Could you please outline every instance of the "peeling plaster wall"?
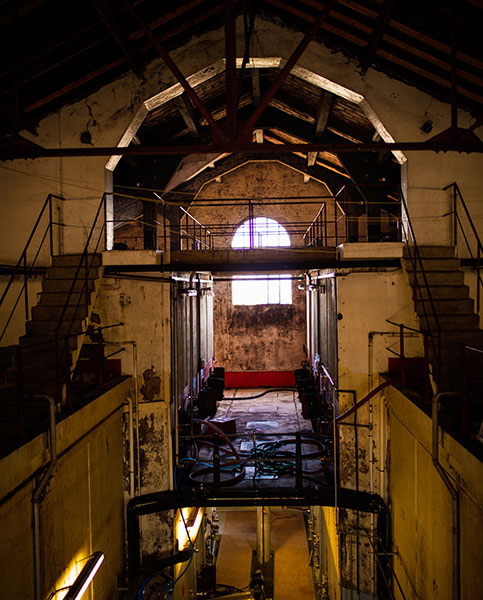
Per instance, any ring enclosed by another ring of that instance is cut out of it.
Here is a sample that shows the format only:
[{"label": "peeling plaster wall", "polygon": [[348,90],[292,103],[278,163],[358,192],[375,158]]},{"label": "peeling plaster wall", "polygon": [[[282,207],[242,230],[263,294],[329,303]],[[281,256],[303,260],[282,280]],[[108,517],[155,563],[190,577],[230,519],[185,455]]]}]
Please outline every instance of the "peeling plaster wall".
[{"label": "peeling plaster wall", "polygon": [[[134,470],[136,474],[136,488],[138,494],[170,489],[171,483],[170,460],[171,453],[170,420],[169,408],[171,397],[171,344],[170,283],[145,278],[105,277],[102,282],[94,310],[105,325],[123,322],[125,326],[105,330],[105,340],[117,342],[136,341],[137,365],[137,379],[133,377],[133,385],[137,386],[139,399],[138,412],[139,432],[137,437]],[[171,522],[165,514],[144,516],[140,521],[142,558],[158,557],[172,548],[172,531]],[[121,358],[123,372],[135,375],[132,344],[124,344],[126,351],[116,356]],[[129,459],[128,451],[124,450],[125,461]],[[126,449],[130,440],[125,438],[124,443]],[[125,464],[125,473],[130,471]],[[130,396],[134,398],[133,388]]]},{"label": "peeling plaster wall", "polygon": [[225,367],[226,371],[280,371],[297,369],[304,358],[303,346],[306,341],[305,300],[304,292],[297,289],[297,284],[292,282],[292,305],[274,305],[236,306],[232,305],[231,282],[217,282],[215,286],[214,319],[215,329],[215,355],[217,364]]},{"label": "peeling plaster wall", "polygon": [[[256,201],[266,198],[282,198],[281,204],[271,204],[268,200],[264,206],[257,205],[253,207],[253,217],[267,217],[275,220],[285,227],[291,239],[291,246],[304,246],[303,234],[317,214],[323,201],[327,203],[327,221],[334,220],[334,202],[326,197],[331,194],[325,184],[313,179],[304,184],[304,174],[275,161],[257,161],[244,164],[223,176],[220,182],[214,181],[206,183],[197,194],[195,202],[190,206],[189,211],[196,219],[216,233],[221,230],[221,235],[215,236],[215,248],[230,248],[233,235],[238,227],[249,218],[249,209],[247,203],[237,207],[226,203],[227,210],[222,207],[198,207],[196,203],[208,199],[241,198]],[[289,204],[298,198],[303,198],[306,202],[313,201],[313,204]],[[292,200],[282,200],[292,196]]]}]

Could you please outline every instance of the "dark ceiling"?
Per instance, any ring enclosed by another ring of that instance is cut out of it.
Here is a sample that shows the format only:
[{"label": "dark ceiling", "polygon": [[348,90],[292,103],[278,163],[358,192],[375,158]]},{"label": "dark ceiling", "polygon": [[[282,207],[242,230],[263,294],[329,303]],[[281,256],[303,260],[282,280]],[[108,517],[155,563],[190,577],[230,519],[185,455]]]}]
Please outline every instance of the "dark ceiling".
[{"label": "dark ceiling", "polygon": [[[237,14],[245,14],[246,31],[258,17],[275,20],[287,27],[306,32],[327,3],[311,0],[242,0],[237,2],[209,0],[110,0],[28,0],[16,1],[4,0],[0,5],[0,41],[3,56],[0,95],[0,130],[4,137],[23,129],[34,131],[40,119],[64,105],[80,99],[119,76],[133,70],[141,79],[146,65],[160,55],[155,44],[160,43],[166,51],[179,47],[193,37],[223,25],[226,5],[234,5]],[[320,42],[357,60],[362,71],[371,66],[419,88],[444,101],[452,101],[452,40],[455,48],[456,104],[476,116],[480,116],[483,97],[483,46],[481,42],[482,4],[481,0],[337,0],[315,36]],[[287,82],[277,95],[279,106],[294,103],[300,113],[312,114],[316,99],[309,89],[301,90]],[[332,109],[333,129],[337,129],[343,120],[344,102],[338,101]],[[353,137],[365,139],[370,133],[362,122],[354,124]],[[212,110],[221,110],[215,101],[219,90],[213,89],[206,101]],[[185,127],[178,114],[179,128],[173,123],[173,135],[179,135]],[[249,94],[248,83],[244,81],[240,94],[243,109],[243,94]],[[152,37],[143,28],[146,23]],[[152,126],[156,115],[150,115]]]}]

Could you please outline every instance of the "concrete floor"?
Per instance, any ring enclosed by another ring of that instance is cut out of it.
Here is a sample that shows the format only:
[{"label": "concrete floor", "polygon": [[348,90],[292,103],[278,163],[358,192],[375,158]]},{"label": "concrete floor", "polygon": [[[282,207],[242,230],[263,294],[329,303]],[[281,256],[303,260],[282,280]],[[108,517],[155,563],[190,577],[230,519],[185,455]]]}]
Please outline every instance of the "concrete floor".
[{"label": "concrete floor", "polygon": [[[271,522],[271,545],[274,556],[274,600],[314,600],[314,592],[302,511],[290,509],[272,509]],[[243,588],[249,585],[252,555],[252,551],[256,548],[256,509],[250,510],[235,509],[219,511],[222,537],[217,564],[217,583]]]},{"label": "concrete floor", "polygon": [[[224,400],[218,403],[218,410],[213,420],[220,421],[235,419],[237,437],[230,439],[237,450],[247,453],[252,450],[254,438],[257,446],[264,442],[275,442],[287,439],[287,444],[280,447],[280,452],[291,452],[292,460],[295,455],[295,444],[294,433],[300,431],[307,440],[312,432],[311,422],[302,418],[301,406],[295,391],[270,391],[261,397],[253,399],[242,399],[251,396],[255,396],[268,391],[265,389],[226,389],[224,396]],[[238,487],[291,487],[295,485],[295,475],[280,472],[275,476],[257,473],[255,480],[254,461],[249,461],[245,466],[245,475],[242,481],[234,484]],[[321,464],[320,458],[303,460],[303,467],[309,476],[304,478],[304,485],[326,485],[325,473],[320,472]],[[212,448],[205,445],[200,452],[200,458],[212,464]],[[307,442],[302,444],[302,454],[307,455],[321,449]],[[257,465],[261,466],[274,466],[279,463],[266,461]],[[221,450],[220,455],[222,462],[231,458]],[[231,477],[231,471],[222,471],[222,479]],[[213,478],[211,473],[203,479],[207,483]],[[291,463],[284,462],[295,466],[293,459]],[[257,458],[263,455],[258,454]]]},{"label": "concrete floor", "polygon": [[[215,419],[236,419],[237,434],[251,434],[247,437],[240,437],[233,441],[238,449],[242,443],[251,443],[253,433],[257,436],[257,441],[279,439],[281,433],[312,432],[311,423],[303,419],[296,392],[292,391],[271,392],[259,398],[251,400],[237,400],[241,398],[258,395],[267,389],[227,389],[223,401],[219,403]],[[313,600],[314,593],[302,510],[292,510],[272,509],[271,522],[271,541],[274,558],[274,600]],[[256,509],[235,509],[219,511],[222,537],[217,565],[217,583],[232,585],[238,588],[244,588],[250,584],[252,553],[256,548]],[[278,485],[293,484],[293,477],[280,477],[276,480],[257,480],[257,485]],[[252,479],[248,477],[238,485],[252,485]],[[269,438],[259,437],[262,434],[270,434]]]}]

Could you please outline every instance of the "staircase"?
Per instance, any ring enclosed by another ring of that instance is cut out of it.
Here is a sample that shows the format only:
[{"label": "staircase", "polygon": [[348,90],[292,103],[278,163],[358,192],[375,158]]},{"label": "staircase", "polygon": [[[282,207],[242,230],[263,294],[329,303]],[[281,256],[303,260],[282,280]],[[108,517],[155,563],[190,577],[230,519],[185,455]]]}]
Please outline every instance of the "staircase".
[{"label": "staircase", "polygon": [[[464,345],[483,350],[483,332],[479,327],[479,318],[474,309],[474,303],[469,294],[469,288],[464,283],[464,274],[460,269],[460,261],[455,257],[454,248],[449,246],[419,246],[419,252],[428,284],[427,289],[420,264],[416,263],[416,279],[413,262],[410,260],[407,247],[403,264],[414,292],[415,308],[419,317],[421,330],[433,336],[434,343],[429,343],[429,357],[438,391],[447,391],[456,392],[462,396],[466,384],[468,395],[468,432],[477,433],[483,418],[483,354],[467,350],[463,353],[462,349]],[[461,401],[457,398],[445,403],[448,419],[457,427],[461,427]],[[438,325],[441,336],[441,371],[438,373]],[[463,374],[466,365],[467,374],[466,383]]]},{"label": "staircase", "polygon": [[[57,390],[56,379],[59,374],[64,382],[73,370],[78,359],[102,276],[102,264],[101,255],[88,255],[88,271],[82,266],[71,292],[72,283],[81,260],[81,255],[64,255],[52,257],[52,266],[48,267],[42,283],[42,290],[38,304],[32,308],[32,319],[26,323],[26,334],[19,339],[23,376],[23,390],[25,394],[37,394],[42,393],[55,396]],[[20,365],[16,365],[15,371],[9,374],[10,380],[18,377],[17,370]]]}]

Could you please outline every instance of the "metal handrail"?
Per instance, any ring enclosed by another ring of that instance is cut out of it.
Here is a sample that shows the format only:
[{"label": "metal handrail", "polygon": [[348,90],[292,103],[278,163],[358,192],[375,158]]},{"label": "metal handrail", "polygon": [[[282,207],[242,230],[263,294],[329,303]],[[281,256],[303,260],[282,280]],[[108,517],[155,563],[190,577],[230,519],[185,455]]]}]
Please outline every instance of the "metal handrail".
[{"label": "metal handrail", "polygon": [[[23,264],[24,283],[20,290],[5,324],[0,335],[0,343],[6,332],[23,293],[24,299],[26,321],[29,317],[28,281],[34,271],[37,260],[48,233],[50,233],[49,239],[50,243],[50,257],[53,257],[53,227],[54,223],[52,217],[52,199],[65,200],[63,197],[53,194],[48,194],[41,209],[23,250],[17,263],[4,290],[0,299],[0,306],[3,304],[16,277],[20,272]],[[35,255],[30,265],[27,264],[27,253],[48,205],[49,209],[49,222],[42,236],[40,243],[37,248]]]},{"label": "metal handrail", "polygon": [[[181,206],[179,207],[180,213],[179,221],[180,231],[180,244],[181,242],[182,234],[186,234],[187,238],[193,241],[193,249],[213,249],[213,238],[212,233],[186,210]],[[181,222],[184,216],[186,220],[186,230],[181,230]],[[193,235],[190,235],[189,228],[190,230],[189,223],[192,222]],[[197,228],[199,232],[199,238],[196,237],[196,232]],[[197,246],[199,243],[199,248]]]},{"label": "metal handrail", "polygon": [[[426,304],[422,294],[422,287],[418,279],[417,271],[419,265],[421,274],[423,279],[423,285],[426,291],[437,332],[438,343],[436,347],[434,340],[434,336],[430,335],[431,342],[437,359],[438,370],[437,375],[439,380],[441,373],[441,327],[423,263],[410,217],[405,197],[402,188],[399,188],[401,203],[405,211],[408,229],[414,245],[410,246],[408,237],[406,235],[406,246],[413,268],[413,272],[415,287],[420,299],[425,319],[429,330],[430,328],[428,314],[426,308]],[[414,303],[417,304],[417,298],[413,296]],[[414,255],[411,251],[412,247],[414,250]]]},{"label": "metal handrail", "polygon": [[483,281],[481,277],[481,258],[483,255],[483,246],[466,203],[457,182],[453,182],[442,189],[445,191],[452,188],[453,194],[453,211],[454,216],[453,231],[453,241],[456,248],[457,246],[457,234],[458,230],[457,225],[459,225],[465,241],[467,248],[472,260],[476,260],[472,251],[464,228],[457,210],[458,197],[462,205],[475,240],[477,248],[476,266],[477,270],[477,292],[476,311],[479,316],[480,308],[481,289],[483,286]]}]

